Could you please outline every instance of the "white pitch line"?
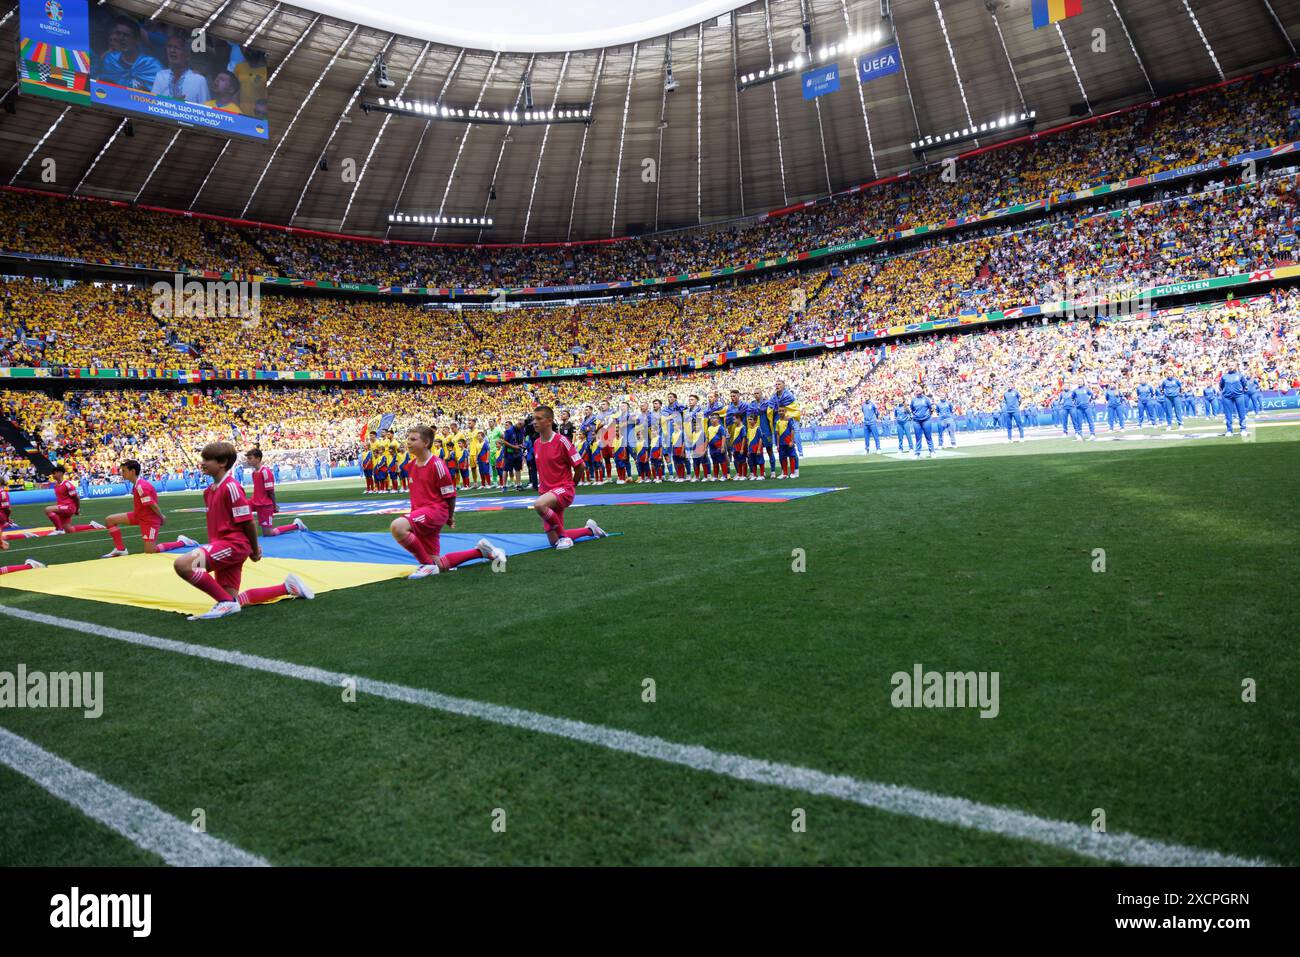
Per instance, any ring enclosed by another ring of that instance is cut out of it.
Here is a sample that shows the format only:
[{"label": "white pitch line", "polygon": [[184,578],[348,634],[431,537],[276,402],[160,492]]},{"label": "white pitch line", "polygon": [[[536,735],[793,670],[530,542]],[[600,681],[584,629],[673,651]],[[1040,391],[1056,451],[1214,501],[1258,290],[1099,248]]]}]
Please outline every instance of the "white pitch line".
[{"label": "white pitch line", "polygon": [[6,729],[0,727],[0,764],[8,767],[37,784],[49,793],[131,841],[134,845],[159,856],[171,866],[269,866],[267,861],[206,833],[196,831],[188,824],[147,801],[136,797]]},{"label": "white pitch line", "polygon": [[511,707],[472,700],[249,654],[187,643],[1,605],[0,614],[36,623],[337,688],[346,677],[355,680],[358,692],[443,712],[571,740],[742,781],[776,786],[817,796],[830,797],[895,814],[1046,845],[1097,860],[1144,866],[1268,866],[1271,862],[1153,840],[1122,832],[1098,833],[1084,825],[1039,817],[1029,813],[899,785],[892,785],[678,743],[636,733]]}]

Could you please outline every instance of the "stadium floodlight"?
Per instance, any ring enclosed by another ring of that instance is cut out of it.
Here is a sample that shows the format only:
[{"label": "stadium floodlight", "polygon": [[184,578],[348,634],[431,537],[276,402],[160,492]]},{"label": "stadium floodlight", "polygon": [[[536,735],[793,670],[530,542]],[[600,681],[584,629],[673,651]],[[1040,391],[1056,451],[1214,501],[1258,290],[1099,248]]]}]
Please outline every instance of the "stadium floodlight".
[{"label": "stadium floodlight", "polygon": [[483,228],[494,225],[494,219],[486,216],[450,216],[438,214],[425,214],[391,213],[388,218],[390,223],[417,225],[424,225],[474,227]]},{"label": "stadium floodlight", "polygon": [[924,152],[933,143],[957,143],[962,141],[975,139],[984,134],[1021,126],[1031,130],[1036,125],[1036,110],[1019,114],[1019,121],[1014,113],[973,124],[970,126],[941,134],[928,134],[911,143],[912,151],[919,153]]},{"label": "stadium floodlight", "polygon": [[826,62],[843,53],[856,54],[875,45],[885,37],[882,30],[874,30],[848,35],[837,41],[824,44],[814,49],[811,44],[811,28],[806,22],[803,26],[807,57],[801,52],[788,61],[782,61],[757,71],[736,74],[737,89],[742,90],[750,86],[771,82],[797,69],[801,69],[806,65]]}]

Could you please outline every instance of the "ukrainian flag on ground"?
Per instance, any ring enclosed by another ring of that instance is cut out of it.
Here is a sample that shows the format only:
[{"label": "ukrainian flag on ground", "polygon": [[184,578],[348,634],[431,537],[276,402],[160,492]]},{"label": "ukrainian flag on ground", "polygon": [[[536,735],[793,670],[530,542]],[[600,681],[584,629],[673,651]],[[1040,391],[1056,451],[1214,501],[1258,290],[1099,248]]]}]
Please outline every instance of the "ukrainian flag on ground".
[{"label": "ukrainian flag on ground", "polygon": [[1031,0],[1034,29],[1041,28],[1082,13],[1082,0]]}]

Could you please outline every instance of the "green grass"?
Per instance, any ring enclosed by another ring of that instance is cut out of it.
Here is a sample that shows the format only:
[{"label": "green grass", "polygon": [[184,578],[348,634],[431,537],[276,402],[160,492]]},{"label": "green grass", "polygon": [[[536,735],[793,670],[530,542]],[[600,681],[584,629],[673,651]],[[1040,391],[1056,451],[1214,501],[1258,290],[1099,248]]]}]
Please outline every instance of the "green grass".
[{"label": "green grass", "polygon": [[[253,610],[221,622],[187,623],[182,616],[0,589],[7,605],[285,660],[880,782],[900,784],[1088,825],[1094,808],[1105,808],[1108,830],[1300,865],[1296,527],[1300,426],[1260,428],[1253,444],[1224,440],[1079,446],[1057,441],[967,451],[967,457],[919,463],[860,457],[805,462],[801,485],[845,486],[848,490],[781,505],[703,504],[578,510],[625,535],[568,552],[520,555],[501,576],[479,566],[419,582],[393,581]],[[69,711],[0,711],[0,724],[185,820],[204,807],[210,832],[278,864],[1092,864],[1066,852],[727,778],[367,696],[345,705],[339,690],[0,617],[0,669],[104,671],[106,712],[95,722]],[[135,863],[153,859],[10,772],[0,769],[0,861],[18,863]],[[984,721],[972,710],[898,710],[890,706],[890,675],[919,663],[934,671],[999,671],[1001,715]],[[80,561],[107,550],[102,533],[16,544],[4,560]],[[539,531],[530,511],[460,514],[461,532]],[[385,516],[309,518],[313,530],[380,531]],[[354,499],[357,487],[283,487],[281,500]],[[201,514],[170,515],[168,533],[202,525]],[[791,809],[807,809],[807,833],[791,833]],[[43,524],[37,506],[15,509],[20,524]],[[1241,680],[1258,681],[1258,702],[1241,702]],[[506,809],[507,833],[491,831],[492,809]],[[90,502],[84,513],[99,518],[121,503]],[[166,496],[165,510],[196,504],[197,496]],[[656,680],[657,702],[641,701],[643,678]],[[791,572],[793,549],[806,550],[807,572]],[[1106,573],[1090,570],[1095,548],[1106,549]]]}]

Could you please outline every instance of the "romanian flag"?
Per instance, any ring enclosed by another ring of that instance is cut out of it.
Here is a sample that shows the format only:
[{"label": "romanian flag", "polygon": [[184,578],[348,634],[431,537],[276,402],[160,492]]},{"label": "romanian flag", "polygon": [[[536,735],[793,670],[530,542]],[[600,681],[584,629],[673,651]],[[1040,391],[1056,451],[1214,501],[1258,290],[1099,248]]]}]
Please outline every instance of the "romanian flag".
[{"label": "romanian flag", "polygon": [[1031,0],[1034,30],[1082,13],[1082,0]]}]

